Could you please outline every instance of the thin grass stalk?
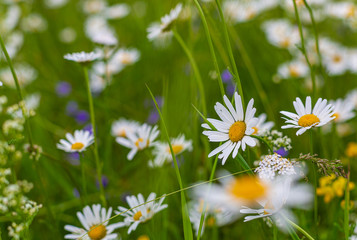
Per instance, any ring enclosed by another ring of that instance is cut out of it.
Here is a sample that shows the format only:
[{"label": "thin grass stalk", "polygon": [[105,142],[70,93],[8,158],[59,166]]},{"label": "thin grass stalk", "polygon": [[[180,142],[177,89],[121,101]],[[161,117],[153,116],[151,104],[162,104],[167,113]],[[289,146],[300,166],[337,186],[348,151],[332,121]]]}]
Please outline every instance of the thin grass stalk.
[{"label": "thin grass stalk", "polygon": [[295,14],[298,24],[299,31],[301,40],[301,47],[300,49],[302,52],[308,65],[310,70],[310,74],[312,82],[313,96],[314,100],[315,99],[317,95],[316,89],[316,85],[315,72],[313,67],[310,62],[309,58],[308,58],[305,46],[305,42],[303,34],[302,24],[300,18],[296,2],[296,0],[291,0],[293,1]]},{"label": "thin grass stalk", "polygon": [[244,109],[245,104],[244,103],[244,96],[241,81],[239,74],[234,57],[231,45],[228,31],[226,22],[224,17],[222,8],[219,0],[215,0],[217,7],[218,8],[221,21],[224,34],[224,38],[226,43],[229,56],[231,64],[231,66],[234,72],[235,78],[237,83],[238,91],[241,96],[243,109]]},{"label": "thin grass stalk", "polygon": [[204,13],[198,1],[196,0],[194,0],[194,2],[198,10],[204,27],[206,36],[210,51],[212,60],[214,64],[215,69],[217,73],[219,81],[218,82],[220,89],[222,97],[222,99],[225,94],[224,87],[223,88],[223,83],[220,71],[217,60],[213,44],[208,26]]},{"label": "thin grass stalk", "polygon": [[349,240],[349,228],[350,230],[349,224],[349,220],[350,202],[350,193],[349,189],[350,177],[350,161],[348,164],[348,169],[347,180],[345,190],[345,198],[344,215],[344,225],[345,239],[348,240]]},{"label": "thin grass stalk", "polygon": [[308,239],[310,240],[314,240],[314,238],[310,235],[302,228],[298,225],[290,220],[284,216],[284,218],[290,225],[296,229],[301,233]]},{"label": "thin grass stalk", "polygon": [[[314,219],[316,231],[316,234],[318,231],[318,200],[316,192],[317,190],[317,171],[316,167],[314,163],[312,163],[313,180],[314,190]],[[313,132],[311,128],[310,131],[310,154],[312,155],[314,154],[313,141]]]},{"label": "thin grass stalk", "polygon": [[11,71],[16,87],[17,92],[21,103],[20,105],[25,122],[28,135],[28,139],[30,146],[30,151],[34,150],[33,149],[33,140],[31,128],[28,115],[27,114],[25,109],[25,105],[21,105],[24,104],[25,104],[20,85],[14,68],[10,57],[7,51],[1,35],[0,36],[0,44],[6,59]]},{"label": "thin grass stalk", "polygon": [[[147,88],[154,102],[160,117],[165,135],[169,145],[172,158],[174,163],[176,176],[179,184],[180,190],[183,189],[183,185],[182,180],[174,151],[173,150],[172,146],[168,132],[165,122],[159,107],[155,98],[149,87],[146,85]],[[181,192],[181,203],[183,219],[184,233],[185,240],[188,239],[192,240],[193,238],[191,223],[189,217],[188,212],[185,195],[184,192]]]},{"label": "thin grass stalk", "polygon": [[84,158],[83,156],[80,156],[81,173],[82,181],[82,192],[84,200],[85,205],[89,204],[88,203],[88,199],[86,183],[85,169]]},{"label": "thin grass stalk", "polygon": [[87,89],[87,94],[90,112],[90,114],[92,129],[94,140],[94,151],[96,167],[97,176],[99,184],[100,192],[100,198],[102,203],[105,208],[106,206],[106,201],[104,193],[104,190],[102,182],[102,166],[99,158],[97,140],[96,130],[95,119],[94,108],[92,96],[90,88],[90,86],[88,74],[88,70],[87,66],[83,66],[83,68]]},{"label": "thin grass stalk", "polygon": [[175,29],[172,30],[175,37],[178,42],[183,49],[188,58],[193,70],[198,87],[200,95],[202,110],[205,115],[207,114],[206,101],[204,88],[202,78],[200,73],[196,62],[191,52],[181,37]]}]

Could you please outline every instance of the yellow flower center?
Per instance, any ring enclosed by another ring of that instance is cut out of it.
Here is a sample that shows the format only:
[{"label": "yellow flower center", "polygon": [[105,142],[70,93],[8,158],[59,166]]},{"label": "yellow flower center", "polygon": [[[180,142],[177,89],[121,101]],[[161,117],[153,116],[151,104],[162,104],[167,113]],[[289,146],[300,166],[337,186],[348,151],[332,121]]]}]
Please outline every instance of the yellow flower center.
[{"label": "yellow flower center", "polygon": [[350,6],[347,12],[347,17],[349,18],[350,17],[354,17],[356,13],[357,9],[356,7],[352,5],[351,8]]},{"label": "yellow flower center", "polygon": [[[273,210],[274,208],[274,207],[271,202],[270,200],[264,205],[264,209],[269,209]],[[264,214],[266,215],[270,213],[264,210]]]},{"label": "yellow flower center", "polygon": [[341,62],[342,58],[340,55],[336,55],[334,56],[333,57],[333,62],[337,63]]},{"label": "yellow flower center", "polygon": [[103,225],[93,225],[90,229],[88,233],[88,237],[89,236],[91,240],[99,240],[103,239],[106,235],[107,234],[107,230],[105,226]]},{"label": "yellow flower center", "polygon": [[215,222],[215,218],[211,216],[212,217],[209,217],[206,221],[207,226],[212,227],[214,226],[216,221]]},{"label": "yellow flower center", "polygon": [[135,213],[133,217],[134,221],[139,221],[142,215],[142,213],[143,212],[139,211]]},{"label": "yellow flower center", "polygon": [[139,236],[137,240],[150,240],[150,238],[146,235],[143,235]]},{"label": "yellow flower center", "polygon": [[315,115],[313,114],[307,114],[303,116],[299,119],[298,124],[299,125],[303,127],[308,127],[320,122],[319,118]]},{"label": "yellow flower center", "polygon": [[229,137],[232,142],[236,142],[240,141],[244,137],[246,129],[246,125],[245,122],[241,121],[238,121],[233,124],[232,125],[229,130]]},{"label": "yellow flower center", "polygon": [[284,39],[281,43],[281,46],[285,48],[290,46],[290,40],[288,38]]},{"label": "yellow flower center", "polygon": [[128,53],[123,53],[123,55],[121,61],[122,64],[131,64],[132,62],[132,58],[130,54]]},{"label": "yellow flower center", "polygon": [[250,203],[256,200],[263,198],[266,194],[267,190],[267,186],[264,185],[257,177],[249,176],[242,176],[244,177],[239,177],[234,179],[230,185],[229,183],[228,189],[229,193],[234,196],[234,197],[246,202]]},{"label": "yellow flower center", "polygon": [[[138,149],[143,149],[138,145],[142,142],[144,142],[144,139],[142,138],[138,138],[138,139],[135,143],[135,144]],[[148,141],[147,139],[146,146],[144,146],[144,147],[148,146],[150,142],[149,143],[149,139]]]},{"label": "yellow flower center", "polygon": [[123,129],[119,131],[117,135],[118,136],[122,137],[126,137],[126,131]]},{"label": "yellow flower center", "polygon": [[300,74],[299,73],[296,67],[294,66],[290,66],[289,69],[289,75],[290,73],[291,77],[296,77],[294,78],[299,77]]},{"label": "yellow flower center", "polygon": [[337,113],[335,113],[331,116],[335,117],[334,120],[337,121],[339,117],[339,114]]},{"label": "yellow flower center", "polygon": [[[179,154],[183,149],[183,145],[172,145],[172,148],[175,155]],[[166,150],[167,150],[167,152],[171,153],[170,148],[169,146]]]},{"label": "yellow flower center", "polygon": [[71,149],[74,150],[81,150],[84,146],[84,144],[80,142],[75,142],[77,143],[72,144]]},{"label": "yellow flower center", "polygon": [[254,135],[258,133],[258,128],[256,127],[252,127],[254,130],[255,131],[251,134]]}]

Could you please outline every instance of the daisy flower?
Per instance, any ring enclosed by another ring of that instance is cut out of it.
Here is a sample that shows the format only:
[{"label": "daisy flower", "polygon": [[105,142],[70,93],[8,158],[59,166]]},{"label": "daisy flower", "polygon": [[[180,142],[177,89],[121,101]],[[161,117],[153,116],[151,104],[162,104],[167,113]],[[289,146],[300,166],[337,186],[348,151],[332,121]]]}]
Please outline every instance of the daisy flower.
[{"label": "daisy flower", "polygon": [[223,206],[230,211],[238,214],[243,205],[244,206],[248,206],[255,205],[257,201],[261,200],[266,198],[268,193],[268,185],[261,179],[256,176],[246,175],[234,177],[225,175],[224,173],[225,177],[220,179],[221,184],[206,184],[198,187],[194,189],[194,196],[198,199],[205,199],[207,206]]},{"label": "daisy flower", "polygon": [[113,55],[111,61],[119,63],[125,66],[134,64],[135,63],[140,59],[140,52],[136,49],[122,49],[124,48],[120,49]]},{"label": "daisy flower", "polygon": [[[233,222],[238,219],[240,214],[233,212],[232,212],[227,209],[223,207],[217,206],[207,206],[206,204],[205,215],[205,219],[202,226],[201,235],[202,235],[206,226],[208,227],[212,227],[216,226],[219,227],[227,225]],[[198,236],[198,234],[201,218],[202,213],[204,205],[204,201],[202,199],[192,204],[189,210],[189,214],[190,220],[196,232],[196,236]]]},{"label": "daisy flower", "polygon": [[252,134],[255,135],[261,136],[261,134],[267,131],[270,131],[273,126],[274,126],[274,122],[268,121],[266,123],[267,115],[264,113],[263,113],[258,116],[258,120],[257,124],[253,127],[254,131]]},{"label": "daisy flower", "polygon": [[94,142],[94,138],[92,134],[88,131],[80,130],[76,130],[73,135],[69,133],[66,134],[66,136],[67,140],[61,139],[59,144],[58,142],[57,144],[57,148],[62,150],[66,152],[83,152],[89,146]]},{"label": "daisy flower", "polygon": [[333,116],[335,116],[335,117],[334,121],[338,123],[346,122],[347,121],[354,117],[355,117],[354,106],[355,108],[354,103],[347,98],[345,99],[338,99],[335,101],[330,101],[330,104],[334,106],[334,112]]},{"label": "daisy flower", "polygon": [[149,26],[147,30],[148,34],[147,36],[150,41],[157,40],[164,40],[171,37],[172,35],[172,31],[171,31],[173,23],[176,21],[180,14],[182,10],[182,5],[180,2],[175,8],[170,11],[170,13],[161,18],[161,23],[154,23]]},{"label": "daisy flower", "polygon": [[116,229],[126,225],[122,223],[117,223],[108,225],[110,217],[112,212],[112,208],[107,209],[102,208],[100,204],[95,204],[91,206],[93,207],[87,206],[83,208],[83,212],[77,212],[77,216],[83,227],[84,228],[80,228],[70,225],[65,225],[65,230],[66,230],[72,233],[65,235],[65,239],[72,239],[95,240],[106,240],[117,239],[118,234],[112,232]]},{"label": "daisy flower", "polygon": [[128,230],[128,234],[135,230],[140,223],[144,223],[149,220],[157,213],[168,207],[167,203],[162,205],[165,197],[160,198],[157,202],[153,200],[157,197],[155,193],[150,193],[150,194],[146,201],[145,200],[142,194],[138,194],[137,198],[135,195],[125,197],[131,211],[124,207],[119,206],[118,209],[120,211],[115,211],[116,214],[120,214],[125,217],[123,222],[126,226],[130,225]]},{"label": "daisy flower", "polygon": [[[172,162],[172,156],[170,148],[168,143],[161,142],[157,142],[155,145],[155,149],[153,151],[154,155],[156,156],[154,160],[149,162],[149,166],[154,167],[161,167],[166,162]],[[171,138],[171,143],[174,154],[176,155],[180,154],[185,151],[192,151],[192,141],[190,140],[185,140],[185,135],[181,135],[176,138],[172,139]]]},{"label": "daisy flower", "polygon": [[253,108],[254,100],[250,100],[246,109],[245,117],[240,95],[236,91],[234,95],[235,101],[235,109],[226,96],[224,96],[224,101],[227,107],[227,108],[220,103],[218,101],[215,106],[215,110],[221,119],[219,120],[208,118],[207,120],[217,129],[213,131],[208,124],[202,124],[202,127],[208,129],[202,133],[207,136],[211,142],[221,142],[225,141],[226,142],[209,153],[208,157],[211,157],[219,153],[221,153],[218,158],[222,159],[222,165],[224,165],[227,159],[232,152],[233,151],[232,157],[235,158],[240,148],[245,151],[247,145],[252,147],[256,146],[256,142],[251,136],[254,132],[253,127],[257,125],[258,119],[253,117],[256,111],[257,110]]},{"label": "daisy flower", "polygon": [[252,214],[245,217],[244,222],[245,222],[260,218],[270,217],[282,231],[287,231],[288,224],[285,219],[286,218],[296,223],[296,219],[290,208],[298,208],[305,209],[309,208],[313,198],[312,190],[310,186],[306,184],[297,184],[298,175],[292,175],[288,176],[281,176],[266,184],[269,185],[266,198],[259,201],[258,202],[261,208],[256,209],[245,207],[239,211],[243,214]]},{"label": "daisy flower", "polygon": [[108,31],[103,31],[99,33],[98,34],[93,36],[92,39],[93,42],[101,45],[108,46],[114,46],[118,44],[118,40],[117,39],[112,32]]},{"label": "daisy flower", "polygon": [[308,76],[310,71],[309,68],[306,63],[304,59],[303,61],[298,59],[285,63],[284,63],[278,67],[278,76],[283,79],[298,78],[306,77]]},{"label": "daisy flower", "polygon": [[71,61],[74,61],[80,63],[88,63],[97,60],[100,56],[100,54],[93,52],[85,53],[87,52],[81,51],[83,52],[75,53],[69,53],[65,55],[64,54],[64,59]]},{"label": "daisy flower", "polygon": [[130,132],[130,133],[134,133],[136,129],[138,129],[140,126],[138,122],[132,120],[128,120],[123,118],[120,118],[120,119],[112,123],[111,132],[112,136],[115,137],[127,137],[127,133]]},{"label": "daisy flower", "polygon": [[306,131],[314,127],[318,127],[322,126],[326,124],[335,118],[332,105],[327,103],[326,99],[319,98],[315,105],[313,110],[311,104],[311,97],[309,96],[306,98],[305,107],[300,98],[296,98],[296,101],[293,102],[294,107],[297,113],[297,114],[285,111],[279,112],[289,118],[282,117],[286,120],[285,122],[287,125],[282,126],[282,129],[293,128],[300,128],[296,133],[297,136],[302,134]]},{"label": "daisy flower", "polygon": [[127,135],[126,138],[122,137],[117,137],[116,140],[119,144],[131,149],[127,156],[128,160],[132,160],[136,153],[141,150],[145,149],[145,148],[153,146],[154,141],[157,137],[159,135],[159,131],[157,126],[152,127],[146,124],[144,124],[138,128],[133,132],[126,132]]}]

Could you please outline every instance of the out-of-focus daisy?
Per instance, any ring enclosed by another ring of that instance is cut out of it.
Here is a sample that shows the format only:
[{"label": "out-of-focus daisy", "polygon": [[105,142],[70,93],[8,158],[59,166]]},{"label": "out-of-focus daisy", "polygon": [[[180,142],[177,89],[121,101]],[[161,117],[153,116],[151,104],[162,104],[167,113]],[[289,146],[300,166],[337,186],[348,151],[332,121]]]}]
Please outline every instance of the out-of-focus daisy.
[{"label": "out-of-focus daisy", "polygon": [[357,108],[357,89],[354,89],[352,90],[347,94],[346,99],[349,99],[349,103],[350,102],[355,106],[353,107]]},{"label": "out-of-focus daisy", "polygon": [[57,144],[57,148],[67,152],[81,152],[85,150],[90,145],[94,142],[94,138],[92,134],[88,131],[79,130],[76,130],[73,135],[67,132],[66,136],[67,140],[61,139],[59,144],[58,142]]},{"label": "out-of-focus daisy", "polygon": [[130,6],[129,8],[128,4],[122,3],[118,4],[116,4],[105,8],[102,14],[103,15],[108,19],[118,19],[123,18],[128,15],[130,11]]},{"label": "out-of-focus daisy", "polygon": [[254,132],[253,127],[257,125],[258,119],[253,117],[256,111],[257,110],[253,108],[254,100],[250,100],[246,109],[245,117],[240,95],[236,91],[234,95],[235,101],[235,109],[226,96],[224,96],[224,101],[227,107],[223,106],[221,103],[217,102],[214,108],[221,120],[219,120],[208,118],[207,120],[217,129],[213,131],[208,124],[202,124],[202,127],[208,129],[202,133],[207,136],[211,142],[221,142],[225,141],[226,142],[209,153],[208,158],[220,153],[221,154],[217,157],[222,160],[222,165],[224,164],[229,156],[233,152],[232,157],[235,158],[240,148],[245,151],[247,145],[252,147],[256,146],[256,142],[251,136]]},{"label": "out-of-focus daisy", "polygon": [[263,24],[263,29],[266,34],[268,41],[272,44],[278,47],[287,49],[294,50],[296,49],[296,45],[300,43],[300,38],[299,31],[297,26],[293,26],[286,20],[280,19],[278,20],[272,20],[268,21]]},{"label": "out-of-focus daisy", "polygon": [[123,224],[127,226],[130,225],[128,232],[129,235],[133,231],[135,231],[137,227],[140,223],[144,223],[151,219],[155,214],[159,212],[168,207],[168,204],[162,204],[165,198],[165,197],[159,198],[161,199],[157,201],[153,201],[156,197],[156,193],[150,193],[150,194],[146,201],[145,200],[142,194],[138,194],[137,198],[135,195],[125,197],[130,209],[129,211],[127,208],[119,206],[118,209],[120,211],[115,211],[116,214],[121,214],[119,213],[124,212],[120,215],[123,216],[124,220]]},{"label": "out-of-focus daisy", "polygon": [[182,5],[180,2],[175,8],[170,11],[170,13],[161,18],[161,22],[159,23],[155,22],[150,25],[147,30],[148,34],[147,36],[150,41],[158,40],[160,41],[164,41],[171,37],[172,33],[171,29],[172,29],[174,23],[177,19],[182,10]]},{"label": "out-of-focus daisy", "polygon": [[345,99],[338,99],[335,101],[330,101],[330,104],[334,106],[334,112],[333,116],[335,116],[335,117],[334,121],[338,123],[342,123],[347,121],[355,116],[354,107],[355,107],[353,103],[354,102],[349,101],[351,100],[347,98]]},{"label": "out-of-focus daisy", "polygon": [[284,63],[278,67],[278,76],[283,79],[299,78],[303,78],[308,76],[310,71],[309,72],[309,68],[307,65],[305,61],[302,61],[298,59],[294,60],[286,63]]},{"label": "out-of-focus daisy", "polygon": [[[149,162],[149,166],[154,167],[158,167],[162,166],[165,162],[172,162],[172,157],[169,145],[170,144],[162,142],[158,142],[155,144],[155,148],[152,154],[156,155],[154,160]],[[185,135],[181,135],[176,138],[172,139],[171,140],[172,148],[175,155],[177,155],[187,150],[188,151],[192,151],[192,141],[190,140],[185,140]]]},{"label": "out-of-focus daisy", "polygon": [[[38,75],[37,71],[31,66],[27,64],[16,64],[14,68],[19,82],[20,86],[24,87],[28,85],[36,79]],[[15,83],[10,69],[9,68],[5,68],[0,70],[0,78],[3,82],[6,85],[10,87],[15,88]]]},{"label": "out-of-focus daisy", "polygon": [[327,15],[333,16],[337,18],[346,19],[351,19],[355,17],[357,17],[357,6],[355,3],[346,1],[343,1],[339,2],[335,2],[327,4],[325,10]]},{"label": "out-of-focus daisy", "polygon": [[59,8],[65,5],[66,3],[67,5],[68,0],[46,0],[45,3],[45,5],[49,8],[54,9]]},{"label": "out-of-focus daisy", "polygon": [[76,53],[70,53],[65,55],[64,57],[66,60],[73,61],[81,63],[88,63],[97,60],[100,56],[98,53],[92,52],[87,53],[83,51],[82,52]]},{"label": "out-of-focus daisy", "polygon": [[311,104],[311,97],[309,96],[306,98],[305,107],[300,98],[296,98],[296,101],[293,102],[294,107],[297,113],[297,114],[285,111],[279,112],[289,118],[282,117],[286,120],[287,125],[282,126],[283,129],[290,128],[299,128],[295,135],[300,135],[311,128],[323,126],[335,118],[332,105],[327,103],[326,99],[319,98],[315,105],[313,110]]},{"label": "out-of-focus daisy", "polygon": [[244,176],[230,177],[225,177],[220,180],[222,184],[211,184],[213,185],[206,184],[198,187],[194,189],[194,195],[199,199],[205,199],[206,204],[214,206],[223,206],[232,212],[239,213],[242,206],[250,206],[255,205],[257,201],[265,199],[268,195],[269,187],[263,180],[255,176],[245,175]]},{"label": "out-of-focus daisy", "polygon": [[21,26],[24,31],[31,32],[41,32],[47,29],[47,23],[45,19],[39,14],[35,13],[33,13],[22,19]]},{"label": "out-of-focus daisy", "polygon": [[128,132],[132,133],[136,132],[134,131],[140,127],[140,126],[138,122],[132,120],[128,120],[123,118],[120,118],[120,119],[112,123],[111,132],[112,136],[115,137],[127,137],[128,133]]},{"label": "out-of-focus daisy", "polygon": [[276,153],[272,155],[270,155],[262,156],[260,163],[259,161],[259,166],[255,170],[259,175],[260,178],[265,179],[269,179],[271,180],[280,175],[291,175],[296,174],[292,163],[287,159],[282,157]]},{"label": "out-of-focus daisy", "polygon": [[126,225],[122,223],[109,224],[109,220],[111,216],[112,212],[112,208],[107,209],[102,208],[100,204],[95,204],[91,206],[93,207],[87,206],[83,208],[83,212],[77,212],[77,216],[83,227],[84,228],[79,228],[72,225],[65,225],[65,230],[66,230],[72,233],[65,235],[65,239],[72,239],[95,240],[108,240],[117,239],[118,234],[112,232],[116,229]]},{"label": "out-of-focus daisy", "polygon": [[[204,222],[203,222],[201,234],[202,235],[204,231],[205,227],[212,227],[216,226],[219,227],[227,225],[233,222],[239,218],[240,214],[231,211],[221,206],[214,206],[206,205]],[[192,204],[189,210],[189,214],[190,220],[196,232],[196,237],[198,234],[201,217],[204,206],[204,202],[202,199]]]},{"label": "out-of-focus daisy", "polygon": [[267,183],[269,187],[266,198],[259,201],[258,202],[261,208],[256,209],[245,207],[239,211],[243,214],[252,214],[245,217],[244,222],[245,222],[260,218],[270,217],[282,231],[287,231],[289,225],[284,218],[286,218],[296,223],[296,219],[290,208],[295,208],[308,209],[313,198],[312,190],[310,186],[306,184],[301,184],[297,183],[298,175],[291,175],[289,176],[282,176],[278,177],[271,182]]},{"label": "out-of-focus daisy", "polygon": [[104,32],[100,32],[100,33],[93,36],[92,39],[93,42],[101,45],[110,46],[114,46],[118,44],[118,40],[117,39],[112,32],[106,31],[102,31]]},{"label": "out-of-focus daisy", "polygon": [[64,43],[70,43],[74,42],[77,36],[77,35],[76,31],[72,28],[71,27],[67,27],[63,29],[58,33],[59,40]]},{"label": "out-of-focus daisy", "polygon": [[132,49],[119,49],[112,57],[111,61],[118,63],[119,63],[124,66],[130,65],[135,63],[139,60],[140,56],[140,52],[136,49]]},{"label": "out-of-focus daisy", "polygon": [[94,14],[92,15],[102,12],[106,8],[107,4],[105,1],[99,0],[87,0],[83,2],[83,8],[82,8],[85,13],[90,14]]},{"label": "out-of-focus daisy", "polygon": [[256,125],[254,127],[253,125],[254,132],[251,134],[260,136],[263,133],[267,131],[270,131],[273,126],[274,126],[274,122],[270,121],[267,121],[266,123],[267,115],[264,113],[263,113],[258,116],[258,121]]},{"label": "out-of-focus daisy", "polygon": [[136,153],[139,151],[151,146],[153,146],[155,140],[159,134],[159,131],[157,126],[152,127],[146,124],[144,124],[138,128],[133,132],[126,132],[126,138],[122,137],[117,137],[116,139],[117,143],[118,143],[126,147],[131,149],[127,156],[128,160],[132,160]]}]

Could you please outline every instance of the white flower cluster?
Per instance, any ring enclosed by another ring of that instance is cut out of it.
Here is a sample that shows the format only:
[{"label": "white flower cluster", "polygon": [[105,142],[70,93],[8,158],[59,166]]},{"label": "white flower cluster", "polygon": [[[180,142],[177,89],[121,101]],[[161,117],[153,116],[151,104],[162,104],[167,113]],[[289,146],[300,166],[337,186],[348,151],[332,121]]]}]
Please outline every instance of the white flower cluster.
[{"label": "white flower cluster", "polygon": [[291,175],[296,174],[293,165],[288,159],[284,158],[279,155],[275,153],[276,154],[263,156],[260,162],[259,163],[259,167],[254,171],[258,173],[260,178],[265,179],[271,180],[275,178],[276,175]]},{"label": "white flower cluster", "polygon": [[276,151],[283,147],[285,150],[286,151],[292,149],[291,143],[291,139],[287,136],[284,136],[283,133],[276,130],[271,130],[273,131],[266,131],[262,133],[262,138],[268,142],[273,148],[274,151]]}]

